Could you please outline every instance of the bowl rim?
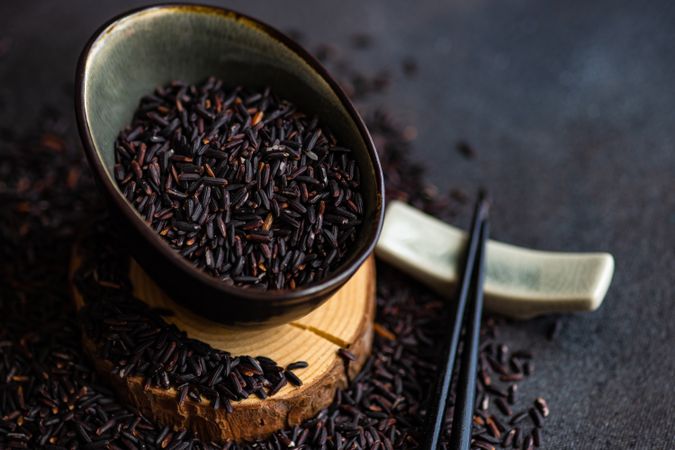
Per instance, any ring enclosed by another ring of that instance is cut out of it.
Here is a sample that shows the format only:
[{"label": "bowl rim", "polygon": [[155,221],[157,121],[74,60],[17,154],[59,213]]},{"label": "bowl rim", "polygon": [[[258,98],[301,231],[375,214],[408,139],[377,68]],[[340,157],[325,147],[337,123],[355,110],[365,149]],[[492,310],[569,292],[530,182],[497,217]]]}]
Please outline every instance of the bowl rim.
[{"label": "bowl rim", "polygon": [[[336,289],[349,280],[373,252],[383,226],[385,194],[382,168],[371,136],[362,118],[347,95],[320,62],[299,44],[278,30],[264,22],[231,9],[202,4],[172,3],[158,3],[130,9],[109,19],[96,29],[85,45],[77,62],[75,78],[75,111],[79,134],[90,166],[98,182],[102,184],[108,196],[140,235],[178,270],[194,280],[222,293],[224,302],[233,297],[242,297],[248,300],[263,303],[299,304]],[[87,78],[87,68],[93,46],[121,21],[155,10],[170,11],[177,13],[187,12],[217,15],[224,19],[234,20],[263,32],[286,47],[304,61],[332,90],[356,127],[365,147],[374,170],[376,192],[375,223],[362,229],[371,236],[352,256],[352,262],[317,282],[296,289],[272,290],[247,289],[226,284],[196,267],[172,248],[138,216],[128,201],[113,184],[95,147],[85,107],[84,84]]]}]

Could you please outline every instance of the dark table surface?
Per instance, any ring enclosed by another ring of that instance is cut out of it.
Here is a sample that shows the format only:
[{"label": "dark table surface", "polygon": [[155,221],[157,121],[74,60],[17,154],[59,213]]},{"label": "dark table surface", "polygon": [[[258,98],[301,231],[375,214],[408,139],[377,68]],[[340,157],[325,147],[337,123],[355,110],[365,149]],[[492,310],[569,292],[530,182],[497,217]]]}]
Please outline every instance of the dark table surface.
[{"label": "dark table surface", "polygon": [[[399,67],[401,59],[414,56],[420,71],[412,81],[396,75],[393,87],[377,101],[393,107],[397,120],[417,126],[416,157],[430,161],[429,178],[442,189],[488,187],[494,195],[493,235],[500,240],[536,248],[573,251],[602,250],[615,254],[616,275],[603,305],[596,313],[564,316],[559,336],[551,342],[544,337],[554,318],[546,317],[505,326],[506,339],[516,346],[530,346],[536,353],[536,374],[522,386],[525,395],[545,394],[553,411],[545,430],[545,449],[675,448],[675,334],[674,317],[675,243],[675,4],[668,2],[566,1],[562,2],[473,0],[436,2],[384,1],[343,1],[330,3],[309,1],[269,2],[231,1],[226,5],[262,19],[282,29],[302,29],[309,41],[348,45],[350,34],[366,31],[376,38],[367,56],[354,56],[364,71]],[[0,123],[27,131],[42,105],[50,105],[72,116],[72,81],[76,59],[87,38],[105,19],[141,3],[128,1],[55,1],[2,2],[0,6]],[[476,157],[469,161],[459,155],[453,144],[462,138],[476,148]],[[458,225],[467,224],[466,211],[455,218]]]}]

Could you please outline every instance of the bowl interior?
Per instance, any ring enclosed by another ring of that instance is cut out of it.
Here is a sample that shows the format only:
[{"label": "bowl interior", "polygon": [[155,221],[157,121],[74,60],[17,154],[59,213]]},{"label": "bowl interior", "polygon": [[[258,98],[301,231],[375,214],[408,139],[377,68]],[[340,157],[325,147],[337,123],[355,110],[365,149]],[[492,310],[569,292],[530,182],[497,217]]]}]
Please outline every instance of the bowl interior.
[{"label": "bowl interior", "polygon": [[[158,86],[176,79],[194,83],[213,75],[222,79],[231,86],[263,87],[270,86],[277,94],[294,102],[305,112],[318,115],[321,123],[331,129],[341,144],[352,148],[361,172],[365,211],[364,221],[351,254],[336,272],[350,265],[358,257],[359,250],[372,244],[379,228],[382,200],[378,191],[379,169],[368,150],[368,136],[350,113],[346,102],[316,69],[275,32],[257,22],[232,12],[208,7],[175,5],[148,8],[118,19],[101,31],[94,40],[81,66],[81,100],[82,114],[96,158],[102,161],[104,184],[113,186],[119,196],[123,198],[113,178],[114,142],[121,129],[130,123],[141,98]],[[168,245],[157,235],[158,245]]]}]

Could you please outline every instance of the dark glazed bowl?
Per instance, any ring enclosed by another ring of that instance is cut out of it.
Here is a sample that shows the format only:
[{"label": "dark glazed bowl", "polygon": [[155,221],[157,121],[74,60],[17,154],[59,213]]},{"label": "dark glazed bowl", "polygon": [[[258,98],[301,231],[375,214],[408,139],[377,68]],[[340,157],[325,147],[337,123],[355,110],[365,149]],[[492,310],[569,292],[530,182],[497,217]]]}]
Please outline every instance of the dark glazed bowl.
[{"label": "dark glazed bowl", "polygon": [[[383,178],[377,154],[364,123],[345,94],[317,61],[297,44],[268,25],[238,13],[214,7],[170,4],[137,9],[113,19],[95,33],[82,52],[76,74],[76,110],[80,135],[94,175],[109,201],[111,214],[132,254],[159,286],[176,301],[204,317],[234,326],[273,326],[301,317],[318,306],[350,279],[373,250],[383,222]],[[229,286],[194,267],[148,226],[119,190],[113,176],[115,138],[121,129],[129,124],[142,96],[153,91],[155,87],[176,79],[197,83],[214,74],[229,84],[256,87],[270,86],[278,94],[294,102],[304,111],[316,114],[334,133],[342,145],[352,147],[361,171],[365,215],[364,220],[350,254],[339,268],[327,278],[294,290],[260,291]]]}]

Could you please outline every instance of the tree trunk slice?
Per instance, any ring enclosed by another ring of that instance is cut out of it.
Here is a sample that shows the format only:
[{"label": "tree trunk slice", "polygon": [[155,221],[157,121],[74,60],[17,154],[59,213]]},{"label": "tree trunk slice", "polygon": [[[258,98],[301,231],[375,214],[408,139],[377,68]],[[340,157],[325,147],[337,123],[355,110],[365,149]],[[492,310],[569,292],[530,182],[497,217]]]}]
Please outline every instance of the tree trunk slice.
[{"label": "tree trunk slice", "polygon": [[[83,336],[83,346],[101,376],[111,384],[120,397],[140,410],[143,414],[175,429],[189,429],[205,441],[250,440],[265,437],[277,430],[298,424],[314,416],[317,412],[331,403],[338,388],[343,388],[359,372],[370,353],[375,312],[375,264],[372,256],[343,287],[320,307],[301,319],[274,328],[251,330],[229,328],[196,315],[174,302],[153,282],[136,262],[131,259],[130,274],[135,296],[150,305],[174,311],[174,315],[164,317],[188,335],[234,355],[268,356],[283,367],[298,360],[308,361],[309,367],[295,371],[304,383],[301,387],[294,387],[288,384],[272,397],[262,400],[254,396],[239,402],[232,402],[233,412],[228,413],[223,409],[214,410],[208,401],[195,402],[187,398],[179,407],[176,389],[146,388],[140,377],[121,378],[111,373],[112,363],[98,357],[97,350],[93,342]],[[76,307],[81,308],[85,301],[72,281],[72,277],[82,262],[82,255],[75,249],[71,263],[71,286]],[[341,348],[348,348],[358,358],[348,365],[348,374],[344,362],[337,352]]]}]

